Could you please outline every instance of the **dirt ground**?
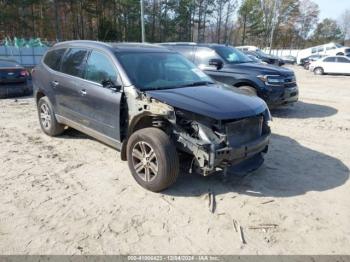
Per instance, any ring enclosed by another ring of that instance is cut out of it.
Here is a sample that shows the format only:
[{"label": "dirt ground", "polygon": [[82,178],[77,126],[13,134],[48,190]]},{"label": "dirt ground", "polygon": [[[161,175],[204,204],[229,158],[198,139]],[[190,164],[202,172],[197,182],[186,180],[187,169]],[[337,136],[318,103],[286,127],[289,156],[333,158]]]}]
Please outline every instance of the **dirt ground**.
[{"label": "dirt ground", "polygon": [[[295,106],[273,110],[271,146],[264,165],[258,170],[246,176],[229,176],[226,180],[221,176],[202,177],[194,174],[183,174],[172,188],[161,194],[151,193],[138,186],[131,176],[126,162],[121,161],[118,152],[74,130],[69,130],[60,138],[52,138],[43,134],[39,127],[33,98],[0,100],[0,254],[261,254],[350,254],[350,207],[349,200],[350,184],[349,179],[350,157],[350,76],[315,76],[300,68],[294,67],[300,88],[300,101]],[[208,191],[214,192],[216,203],[215,213],[211,213],[208,207]],[[233,221],[242,228],[246,244],[242,243]]]}]

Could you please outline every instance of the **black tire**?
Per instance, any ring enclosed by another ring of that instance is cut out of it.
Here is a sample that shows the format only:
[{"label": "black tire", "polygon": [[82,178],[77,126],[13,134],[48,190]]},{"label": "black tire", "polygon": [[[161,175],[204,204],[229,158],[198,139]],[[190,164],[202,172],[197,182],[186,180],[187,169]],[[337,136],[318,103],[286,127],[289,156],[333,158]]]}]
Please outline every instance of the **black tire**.
[{"label": "black tire", "polygon": [[314,74],[317,75],[323,75],[324,73],[324,72],[323,68],[319,67],[318,67],[314,69]]},{"label": "black tire", "polygon": [[[40,125],[44,133],[50,136],[57,136],[63,133],[65,128],[65,126],[57,122],[57,120],[55,116],[53,107],[50,101],[47,97],[43,97],[39,99],[37,106]],[[44,116],[46,116],[46,119],[44,119]]]},{"label": "black tire", "polygon": [[341,52],[336,54],[338,56],[343,56],[345,54]]},{"label": "black tire", "polygon": [[[138,184],[147,189],[154,192],[160,192],[175,183],[179,173],[179,163],[178,154],[174,145],[168,136],[162,130],[155,128],[145,128],[139,130],[132,134],[128,141],[127,148],[127,157],[130,170],[134,178]],[[151,154],[151,150],[153,150],[155,157],[151,158],[145,159],[147,155]],[[157,168],[152,169],[151,166],[155,166],[156,163]],[[142,150],[142,144],[145,150]],[[153,169],[158,172],[152,172]],[[136,170],[138,165],[139,171]],[[148,168],[148,172],[147,174],[146,168]],[[143,151],[147,154],[142,154]]]},{"label": "black tire", "polygon": [[254,96],[257,96],[257,92],[256,89],[250,86],[243,86],[239,87],[239,90],[243,91],[246,94]]}]

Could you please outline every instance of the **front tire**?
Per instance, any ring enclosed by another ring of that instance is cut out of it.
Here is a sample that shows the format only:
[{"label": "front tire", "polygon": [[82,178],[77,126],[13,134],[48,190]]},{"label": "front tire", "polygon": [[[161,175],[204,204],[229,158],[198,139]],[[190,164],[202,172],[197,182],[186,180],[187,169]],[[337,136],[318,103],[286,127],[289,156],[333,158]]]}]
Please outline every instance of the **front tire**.
[{"label": "front tire", "polygon": [[324,72],[323,68],[319,67],[318,67],[314,69],[314,74],[317,75],[323,75],[324,73]]},{"label": "front tire", "polygon": [[50,136],[57,136],[63,133],[64,131],[65,126],[58,123],[54,113],[53,107],[49,99],[46,96],[39,99],[37,107],[38,109],[38,115],[41,128],[45,134],[49,135]]},{"label": "front tire", "polygon": [[132,134],[128,141],[127,148],[127,154],[128,164],[132,174],[137,183],[148,190],[155,192],[160,192],[175,183],[179,173],[179,162],[176,148],[168,136],[162,130],[155,128],[145,128],[139,130]]}]

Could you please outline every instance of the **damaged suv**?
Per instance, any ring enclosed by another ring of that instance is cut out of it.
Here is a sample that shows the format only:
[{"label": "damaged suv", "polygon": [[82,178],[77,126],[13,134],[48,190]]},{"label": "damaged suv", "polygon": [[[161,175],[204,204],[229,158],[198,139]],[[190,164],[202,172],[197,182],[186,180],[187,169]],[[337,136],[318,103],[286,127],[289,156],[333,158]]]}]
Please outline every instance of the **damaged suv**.
[{"label": "damaged suv", "polygon": [[87,134],[121,151],[121,158],[128,161],[129,167],[134,178],[140,185],[149,190],[158,192],[163,190],[175,182],[179,172],[179,153],[189,158],[190,169],[205,175],[221,170],[225,170],[230,166],[250,171],[259,167],[263,161],[262,154],[267,152],[270,134],[269,126],[270,114],[265,102],[259,98],[233,91],[217,84],[182,55],[164,48],[147,44],[130,44],[126,43],[112,44],[89,41],[71,41],[57,44],[46,53],[42,61],[33,71],[34,91],[41,128],[47,135],[56,136],[62,133],[69,126]]}]

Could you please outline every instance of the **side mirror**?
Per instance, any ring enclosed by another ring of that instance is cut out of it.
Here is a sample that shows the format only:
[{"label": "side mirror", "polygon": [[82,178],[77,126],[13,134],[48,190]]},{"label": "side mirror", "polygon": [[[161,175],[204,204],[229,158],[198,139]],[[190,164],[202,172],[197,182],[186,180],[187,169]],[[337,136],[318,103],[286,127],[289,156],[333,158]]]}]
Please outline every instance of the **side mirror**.
[{"label": "side mirror", "polygon": [[103,80],[101,84],[102,84],[103,87],[111,90],[115,92],[117,92],[121,90],[122,86],[119,84],[115,84],[112,80],[108,79],[109,80]]},{"label": "side mirror", "polygon": [[209,61],[209,65],[211,66],[215,66],[217,70],[220,70],[223,66],[223,61],[220,59],[210,59]]}]

